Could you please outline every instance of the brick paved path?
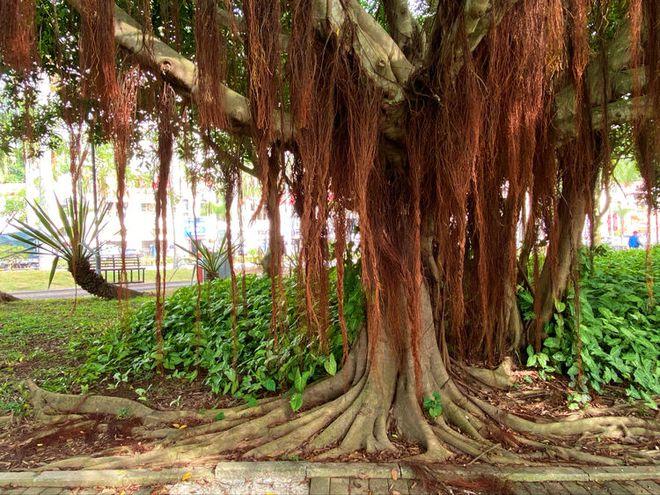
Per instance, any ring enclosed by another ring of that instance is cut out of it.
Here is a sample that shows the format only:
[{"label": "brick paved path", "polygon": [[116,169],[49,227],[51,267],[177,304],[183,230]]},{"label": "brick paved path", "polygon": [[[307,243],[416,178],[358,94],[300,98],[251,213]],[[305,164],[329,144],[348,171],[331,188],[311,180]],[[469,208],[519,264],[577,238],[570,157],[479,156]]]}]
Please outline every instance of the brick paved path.
[{"label": "brick paved path", "polygon": [[[540,482],[524,483],[518,482],[509,484],[513,495],[654,495],[660,495],[660,483],[650,480],[632,481],[575,482]],[[399,479],[395,481],[381,478],[366,479],[352,478],[311,478],[309,495],[430,495],[419,481]],[[476,493],[471,491],[455,489],[454,493],[459,494]],[[487,495],[496,495],[491,493],[481,492]]]},{"label": "brick paved path", "polygon": [[[213,469],[206,467],[167,469],[159,470],[56,471],[37,473],[0,473],[0,495],[195,495],[391,495],[432,495],[421,482],[415,479],[415,473],[405,465],[389,464],[271,462],[222,462]],[[436,478],[451,485],[451,480],[464,480],[486,478],[504,483],[505,489],[476,492],[447,486],[447,492],[457,495],[497,495],[497,493],[517,495],[660,495],[660,466],[588,468],[555,466],[541,467],[494,468],[480,464],[468,467],[444,465],[432,468]]]},{"label": "brick paved path", "polygon": [[[632,481],[572,482],[548,482],[512,483],[510,486],[512,495],[660,495],[660,484],[652,480]],[[309,486],[309,495],[425,495],[429,493],[423,487],[421,483],[415,480],[391,480],[380,478],[367,479],[351,478],[311,478]],[[77,489],[32,487],[28,488],[0,488],[0,493],[4,495],[115,495],[123,493],[127,495],[149,495],[153,493],[163,495],[171,492],[168,486],[157,487],[129,488],[87,488]],[[476,493],[471,491],[463,491],[456,489],[454,493],[458,494]],[[190,493],[197,493],[194,485],[190,485]],[[263,494],[276,492],[260,492]]]}]

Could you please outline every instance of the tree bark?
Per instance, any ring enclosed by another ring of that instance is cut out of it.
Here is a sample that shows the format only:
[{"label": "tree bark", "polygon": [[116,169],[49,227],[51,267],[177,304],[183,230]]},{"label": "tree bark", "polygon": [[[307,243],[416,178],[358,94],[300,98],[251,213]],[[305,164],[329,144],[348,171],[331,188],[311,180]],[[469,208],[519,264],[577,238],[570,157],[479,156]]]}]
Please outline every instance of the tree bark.
[{"label": "tree bark", "polygon": [[7,293],[0,291],[0,303],[3,303],[12,302],[20,300],[20,299],[8,293]]},{"label": "tree bark", "polygon": [[69,262],[68,268],[74,279],[77,285],[92,295],[105,299],[133,298],[145,295],[141,292],[117,285],[109,283],[92,268],[88,259],[76,261],[75,265]]},{"label": "tree bark", "polygon": [[[543,266],[535,292],[535,297],[540,302],[535,302],[535,306],[541,309],[536,316],[536,327],[541,332],[552,317],[554,310],[554,302],[562,298],[567,289],[576,247],[579,246],[580,238],[584,227],[587,210],[588,199],[584,197],[566,197],[560,204],[558,213],[559,231],[556,250],[557,264],[554,266],[546,261]],[[536,341],[534,345],[538,347],[540,342]],[[554,248],[549,245],[548,250]]]}]

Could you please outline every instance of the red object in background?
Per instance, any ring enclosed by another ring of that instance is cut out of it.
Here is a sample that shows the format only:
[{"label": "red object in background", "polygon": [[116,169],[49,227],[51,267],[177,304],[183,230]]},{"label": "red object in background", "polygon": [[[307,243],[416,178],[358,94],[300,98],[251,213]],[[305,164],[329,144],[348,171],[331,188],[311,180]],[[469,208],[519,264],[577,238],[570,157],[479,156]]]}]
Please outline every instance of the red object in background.
[{"label": "red object in background", "polygon": [[202,267],[198,265],[197,268],[197,280],[200,284],[204,282],[204,272]]}]

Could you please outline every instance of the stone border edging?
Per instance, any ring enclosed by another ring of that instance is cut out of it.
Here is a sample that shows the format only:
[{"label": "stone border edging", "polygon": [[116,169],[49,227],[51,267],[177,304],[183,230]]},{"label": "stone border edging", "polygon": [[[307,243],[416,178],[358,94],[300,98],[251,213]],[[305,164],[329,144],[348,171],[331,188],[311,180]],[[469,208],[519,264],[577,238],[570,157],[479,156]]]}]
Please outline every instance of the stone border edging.
[{"label": "stone border edging", "polygon": [[[40,472],[0,472],[0,487],[41,487],[45,488],[104,487],[116,487],[130,485],[145,485],[164,484],[180,482],[185,474],[188,481],[237,480],[252,479],[257,472],[260,476],[282,477],[294,480],[304,480],[314,478],[345,478],[352,477],[364,479],[384,478],[391,479],[394,473],[399,479],[415,479],[414,472],[408,465],[401,463],[323,463],[288,461],[274,462],[220,462],[214,469],[203,467],[151,470],[147,469],[117,470],[46,471]],[[511,467],[496,467],[485,465],[475,465],[470,467],[443,465],[433,468],[440,479],[472,478],[486,476],[517,482],[536,482],[557,481],[578,482],[660,480],[660,466],[653,465],[643,466],[599,467],[586,466],[580,467],[555,466]]]},{"label": "stone border edging", "polygon": [[[651,465],[643,466],[598,467],[588,466],[536,466],[496,467],[488,465],[474,465],[469,467],[445,465],[438,465],[432,469],[441,478],[472,478],[486,476],[503,479],[514,482],[573,481],[591,482],[613,480],[650,480],[660,479],[660,466]],[[392,478],[392,471],[395,470],[399,479],[412,479],[416,477],[412,468],[403,463],[325,463],[282,461],[278,462],[223,462],[216,465],[215,478],[238,479],[245,479],[253,476],[256,471],[295,478],[336,477],[353,477],[365,479],[374,478]]]},{"label": "stone border edging", "polygon": [[68,471],[18,472],[8,472],[0,473],[0,487],[39,487],[48,488],[52,487],[61,488],[92,487],[116,487],[130,485],[150,485],[180,482],[185,474],[190,473],[190,481],[213,480],[213,471],[209,468],[196,467],[187,469],[183,468],[156,470],[143,469],[123,470],[90,470]]}]

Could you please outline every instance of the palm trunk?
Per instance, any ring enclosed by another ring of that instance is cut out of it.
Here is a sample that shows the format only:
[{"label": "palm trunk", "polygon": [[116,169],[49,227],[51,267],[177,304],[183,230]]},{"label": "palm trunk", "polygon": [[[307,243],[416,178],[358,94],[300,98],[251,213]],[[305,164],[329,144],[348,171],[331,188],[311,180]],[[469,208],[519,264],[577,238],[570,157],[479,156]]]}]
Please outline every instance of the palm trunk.
[{"label": "palm trunk", "polygon": [[20,299],[10,294],[0,291],[0,303],[5,303],[10,302],[19,301]]},{"label": "palm trunk", "polygon": [[78,286],[92,295],[105,299],[135,298],[144,295],[142,292],[137,291],[109,283],[93,269],[88,259],[77,260],[75,265],[70,261],[68,268]]}]

